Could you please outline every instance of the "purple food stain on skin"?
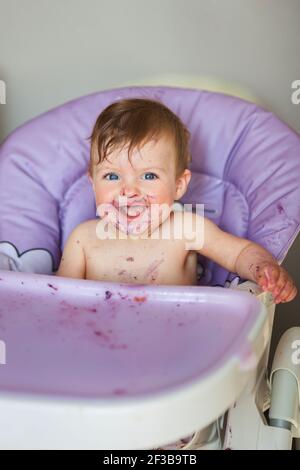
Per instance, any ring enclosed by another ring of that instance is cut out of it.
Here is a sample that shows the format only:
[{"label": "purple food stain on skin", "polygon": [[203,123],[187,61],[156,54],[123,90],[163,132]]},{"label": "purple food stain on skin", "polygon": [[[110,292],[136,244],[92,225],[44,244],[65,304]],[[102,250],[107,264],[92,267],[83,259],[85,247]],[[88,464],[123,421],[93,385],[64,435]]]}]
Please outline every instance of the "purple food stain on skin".
[{"label": "purple food stain on skin", "polygon": [[52,289],[56,291],[58,291],[58,288],[52,284],[48,284],[50,283],[46,284]]},{"label": "purple food stain on skin", "polygon": [[105,291],[105,300],[109,300],[112,296],[112,293],[109,291]]},{"label": "purple food stain on skin", "polygon": [[126,257],[126,261],[131,262],[135,261],[133,260],[135,259],[131,256],[127,258]]},{"label": "purple food stain on skin", "polygon": [[163,263],[164,259],[159,259],[161,260],[154,260],[150,265],[146,271],[145,273],[145,277],[148,277],[152,275],[157,277],[158,273],[157,269],[160,264]]}]

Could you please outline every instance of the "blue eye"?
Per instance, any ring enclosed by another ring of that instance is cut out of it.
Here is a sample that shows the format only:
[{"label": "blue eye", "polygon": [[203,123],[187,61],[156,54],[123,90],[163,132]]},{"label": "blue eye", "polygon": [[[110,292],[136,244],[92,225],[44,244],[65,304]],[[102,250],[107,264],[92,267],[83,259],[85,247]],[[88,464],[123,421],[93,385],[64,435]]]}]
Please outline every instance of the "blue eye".
[{"label": "blue eye", "polygon": [[143,179],[150,180],[157,179],[157,175],[151,172],[148,172],[143,175],[144,176],[146,177]]},{"label": "blue eye", "polygon": [[[106,173],[108,174],[104,175],[104,179],[111,181],[114,180],[118,179],[118,175],[115,173]],[[110,178],[107,178],[108,177]]]}]

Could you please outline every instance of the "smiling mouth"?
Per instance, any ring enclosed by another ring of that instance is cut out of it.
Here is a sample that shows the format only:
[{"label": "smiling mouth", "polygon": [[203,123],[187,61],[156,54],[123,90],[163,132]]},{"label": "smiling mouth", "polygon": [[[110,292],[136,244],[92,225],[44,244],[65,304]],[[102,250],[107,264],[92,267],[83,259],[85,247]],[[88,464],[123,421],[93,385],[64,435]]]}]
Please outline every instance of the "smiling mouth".
[{"label": "smiling mouth", "polygon": [[139,203],[139,204],[122,205],[114,204],[114,206],[121,214],[125,216],[129,219],[134,219],[141,215],[146,209],[147,206],[144,204]]},{"label": "smiling mouth", "polygon": [[121,206],[120,211],[123,215],[127,216],[128,219],[134,219],[138,217],[145,211],[146,207],[147,206],[143,206],[140,205],[136,206],[128,206],[122,207]]}]

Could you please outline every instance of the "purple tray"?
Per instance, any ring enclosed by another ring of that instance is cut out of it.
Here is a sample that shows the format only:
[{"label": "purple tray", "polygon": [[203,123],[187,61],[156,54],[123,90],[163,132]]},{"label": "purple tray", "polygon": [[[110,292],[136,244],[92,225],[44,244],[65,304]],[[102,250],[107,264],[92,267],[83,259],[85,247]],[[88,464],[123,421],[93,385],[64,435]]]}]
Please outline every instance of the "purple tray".
[{"label": "purple tray", "polygon": [[6,344],[6,365],[0,365],[0,391],[57,396],[67,396],[84,398],[119,399],[155,394],[180,387],[206,376],[226,362],[230,357],[243,354],[248,334],[260,313],[260,303],[252,294],[235,290],[215,287],[131,285],[61,278],[53,276],[0,271],[0,339]]}]

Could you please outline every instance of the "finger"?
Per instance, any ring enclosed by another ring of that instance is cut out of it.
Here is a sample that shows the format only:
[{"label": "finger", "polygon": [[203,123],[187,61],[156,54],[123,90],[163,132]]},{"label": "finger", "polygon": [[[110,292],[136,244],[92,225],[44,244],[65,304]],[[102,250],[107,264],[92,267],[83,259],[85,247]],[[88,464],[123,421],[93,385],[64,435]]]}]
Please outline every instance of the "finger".
[{"label": "finger", "polygon": [[292,290],[285,299],[284,302],[288,302],[294,299],[296,296],[298,292],[297,288],[294,285]]},{"label": "finger", "polygon": [[267,265],[263,270],[267,279],[267,286],[268,290],[274,288],[275,284],[276,284],[280,274],[280,268],[276,266],[271,265]]},{"label": "finger", "polygon": [[264,290],[266,290],[268,286],[268,281],[269,275],[266,275],[265,271],[261,268],[258,266],[256,269],[256,273],[255,278],[258,285]]},{"label": "finger", "polygon": [[260,272],[258,275],[258,282],[262,287],[265,290],[267,290],[269,285],[270,277],[269,270],[268,272],[268,267],[264,267]]},{"label": "finger", "polygon": [[282,294],[277,296],[275,300],[273,300],[277,302],[276,303],[284,302],[288,302],[292,300],[296,297],[297,293],[298,292],[296,286],[295,288],[294,284],[288,292],[287,295],[283,296]]},{"label": "finger", "polygon": [[283,301],[287,299],[291,294],[295,287],[293,282],[290,280],[283,286],[282,290],[278,293],[278,297],[280,297]]},{"label": "finger", "polygon": [[293,283],[288,274],[285,270],[281,268],[279,274],[277,281],[274,286],[273,293],[274,296],[280,296],[286,286],[288,290],[290,285],[293,284]]}]

